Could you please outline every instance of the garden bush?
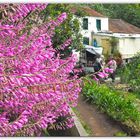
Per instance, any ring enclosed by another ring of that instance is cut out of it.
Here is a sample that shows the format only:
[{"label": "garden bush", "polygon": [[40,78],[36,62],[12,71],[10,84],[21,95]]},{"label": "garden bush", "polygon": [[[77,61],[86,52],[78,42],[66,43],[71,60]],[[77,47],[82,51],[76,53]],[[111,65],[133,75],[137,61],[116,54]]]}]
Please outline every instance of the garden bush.
[{"label": "garden bush", "polygon": [[140,113],[137,108],[135,102],[135,96],[130,95],[124,96],[126,95],[122,92],[111,89],[105,85],[100,85],[88,78],[88,80],[84,80],[84,86],[82,92],[85,97],[91,102],[96,104],[100,109],[106,113],[112,118],[125,124],[129,127],[133,129],[138,133],[140,133],[140,128],[139,130],[140,124]]},{"label": "garden bush", "polygon": [[[42,133],[48,129],[66,129],[71,128],[74,124],[72,117],[70,114],[70,107],[73,107],[77,105],[78,94],[81,90],[80,85],[79,87],[80,80],[77,79],[77,75],[70,77],[69,73],[72,71],[76,63],[76,57],[72,55],[62,60],[58,50],[55,50],[52,44],[52,38],[55,33],[55,28],[65,21],[67,17],[67,13],[62,13],[53,20],[51,20],[44,22],[40,19],[42,18],[41,11],[46,8],[47,4],[24,4],[1,4],[0,7],[0,50],[0,136],[42,136]],[[70,39],[64,41],[60,48],[62,50],[66,47],[68,47],[72,40]]]},{"label": "garden bush", "polygon": [[137,93],[140,94],[140,75],[139,77],[140,73],[140,54],[138,54],[133,58],[132,59],[126,66],[122,68],[120,72],[121,80],[123,83],[129,84],[132,90]]}]

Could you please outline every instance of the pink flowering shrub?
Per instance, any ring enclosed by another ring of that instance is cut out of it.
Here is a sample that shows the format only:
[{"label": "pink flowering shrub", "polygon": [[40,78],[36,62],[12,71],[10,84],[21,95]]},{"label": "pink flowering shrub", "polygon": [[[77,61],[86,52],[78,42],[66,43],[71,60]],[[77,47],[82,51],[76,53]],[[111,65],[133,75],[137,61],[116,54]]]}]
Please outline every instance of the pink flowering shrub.
[{"label": "pink flowering shrub", "polygon": [[[25,18],[36,10],[41,11],[46,7],[46,4],[15,4],[13,7],[8,4],[1,4],[0,7],[1,11],[3,11],[2,15],[2,19],[0,21],[0,89],[0,136],[40,136],[43,130],[47,128],[48,129],[54,126],[54,124],[58,122],[59,118],[65,117],[63,124],[65,125],[57,125],[57,129],[69,128],[73,126],[73,120],[70,115],[70,107],[73,107],[77,105],[77,101],[78,95],[81,90],[79,85],[81,81],[77,79],[77,76],[70,77],[69,74],[73,70],[76,63],[76,57],[73,55],[65,59],[61,59],[59,53],[53,48],[51,39],[54,34],[55,27],[60,25],[66,18],[66,12],[59,15],[56,20],[52,20],[49,22],[43,23],[36,26],[34,23],[31,30],[27,32],[26,28],[28,25],[28,18]],[[63,50],[72,41],[70,39],[61,45]],[[13,10],[9,10],[8,12],[8,8]]]},{"label": "pink flowering shrub", "polygon": [[107,67],[103,69],[105,70],[104,71],[107,73],[113,73],[113,69]]},{"label": "pink flowering shrub", "polygon": [[103,78],[108,78],[110,73],[113,73],[113,69],[107,67],[103,69],[101,70],[103,71],[99,71],[94,74],[93,75],[93,79],[98,82],[100,78],[105,79]]},{"label": "pink flowering shrub", "polygon": [[108,74],[103,71],[104,72],[99,72],[97,75],[102,78],[104,78],[108,77]]}]

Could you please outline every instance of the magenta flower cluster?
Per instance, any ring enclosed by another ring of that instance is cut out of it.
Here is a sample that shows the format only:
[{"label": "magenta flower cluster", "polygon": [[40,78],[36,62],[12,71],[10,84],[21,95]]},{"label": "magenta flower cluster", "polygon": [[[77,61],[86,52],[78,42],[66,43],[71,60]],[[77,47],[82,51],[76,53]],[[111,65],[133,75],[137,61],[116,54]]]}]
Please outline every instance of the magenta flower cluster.
[{"label": "magenta flower cluster", "polygon": [[102,71],[97,72],[94,76],[93,74],[93,78],[95,81],[99,81],[100,78],[108,78],[110,73],[113,73],[114,71],[114,70],[108,67],[106,67],[102,69]]},{"label": "magenta flower cluster", "polygon": [[[15,24],[15,22],[24,18],[31,12],[37,9],[43,10],[47,6],[44,4],[17,4],[15,11],[11,14],[7,14],[8,16],[7,22],[3,23],[3,19],[1,19],[0,24],[0,91],[0,136],[40,136],[43,130],[50,127],[54,125],[60,117],[65,117],[65,127],[68,128],[72,127],[74,125],[73,120],[70,115],[70,107],[73,107],[77,105],[77,101],[78,95],[81,90],[79,85],[81,81],[74,76],[69,79],[69,73],[73,70],[76,63],[76,57],[73,55],[65,59],[61,59],[58,53],[52,46],[52,36],[54,35],[54,31],[55,27],[60,25],[67,17],[66,12],[59,15],[56,20],[51,20],[50,22],[42,23],[41,25],[37,26],[34,25],[29,34],[26,31],[22,32],[26,27],[28,22],[20,22]],[[70,39],[63,44],[62,43],[62,47],[68,46],[72,39]],[[57,127],[59,129],[63,129],[62,124]],[[5,24],[9,22],[10,20],[10,24]]]}]

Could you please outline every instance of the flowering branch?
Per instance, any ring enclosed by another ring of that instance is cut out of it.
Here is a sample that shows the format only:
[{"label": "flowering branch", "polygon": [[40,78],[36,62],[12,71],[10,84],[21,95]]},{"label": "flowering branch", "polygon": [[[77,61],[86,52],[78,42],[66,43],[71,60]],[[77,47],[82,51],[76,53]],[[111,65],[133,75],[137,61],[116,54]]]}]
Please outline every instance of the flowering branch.
[{"label": "flowering branch", "polygon": [[[66,13],[63,13],[54,20],[36,25],[35,23],[30,26],[30,30],[28,30],[30,20],[29,16],[37,10],[42,11],[46,6],[46,4],[13,4],[15,5],[7,4],[0,4],[0,11],[4,13],[2,18],[0,21],[0,86],[0,136],[33,136],[40,136],[43,129],[47,129],[49,125],[54,123],[62,116],[67,119],[65,128],[71,128],[74,124],[71,119],[66,117],[70,114],[70,107],[73,107],[77,105],[77,101],[78,95],[81,90],[80,84],[81,80],[74,77],[69,78],[69,74],[73,69],[76,63],[76,60],[74,56],[69,57],[66,59],[61,59],[59,54],[55,55],[56,51],[52,45],[52,38],[54,34],[54,29],[62,23],[67,17]],[[67,40],[62,46],[63,48],[67,46],[71,43],[71,40]],[[61,129],[64,127],[60,125],[58,128]],[[12,12],[9,10],[12,9]]]}]

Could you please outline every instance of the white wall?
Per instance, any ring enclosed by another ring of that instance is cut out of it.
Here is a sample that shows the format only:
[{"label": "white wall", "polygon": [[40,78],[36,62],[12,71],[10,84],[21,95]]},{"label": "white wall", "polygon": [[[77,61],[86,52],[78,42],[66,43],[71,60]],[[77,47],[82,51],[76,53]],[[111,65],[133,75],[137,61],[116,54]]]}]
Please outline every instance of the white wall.
[{"label": "white wall", "polygon": [[[81,24],[81,33],[83,36],[84,37],[89,37],[90,44],[92,40],[91,36],[91,32],[98,32],[97,28],[96,27],[96,19],[100,19],[101,21],[101,31],[108,31],[109,30],[108,23],[108,18],[104,17],[106,18],[96,17],[85,16],[85,17],[79,19],[79,20]],[[83,18],[88,18],[88,30],[83,30],[82,26],[83,24]]]},{"label": "white wall", "polygon": [[140,37],[140,34],[134,34],[122,33],[113,33],[113,36],[116,37],[123,37],[121,38],[126,37],[130,37],[128,38],[132,37],[136,37],[136,38]]},{"label": "white wall", "polygon": [[131,58],[132,57],[139,52],[140,52],[140,38],[120,38],[119,41],[118,48],[124,59],[125,58]]},{"label": "white wall", "polygon": [[[88,31],[93,32],[91,31],[98,32],[97,28],[96,27],[96,21],[97,19],[101,20],[101,31],[108,31],[108,18],[94,17],[85,16],[84,18],[88,18]],[[82,18],[81,19],[82,21]]]},{"label": "white wall", "polygon": [[80,51],[72,50],[72,52],[76,57],[77,58],[76,62],[79,62],[80,55]]}]

